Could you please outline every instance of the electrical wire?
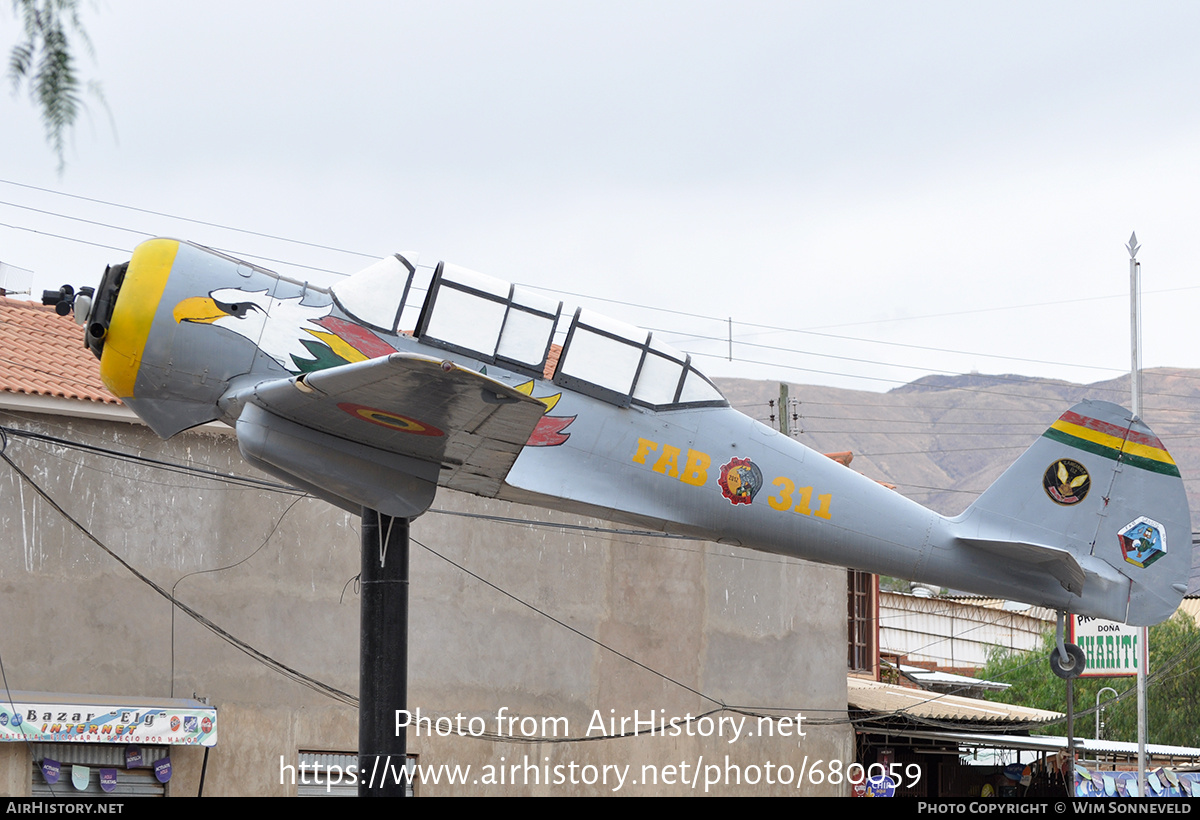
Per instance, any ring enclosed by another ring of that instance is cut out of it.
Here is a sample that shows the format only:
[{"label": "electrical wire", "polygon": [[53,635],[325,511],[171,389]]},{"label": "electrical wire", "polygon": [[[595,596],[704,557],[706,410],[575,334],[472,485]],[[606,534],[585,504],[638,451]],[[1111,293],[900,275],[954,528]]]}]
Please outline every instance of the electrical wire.
[{"label": "electrical wire", "polygon": [[174,598],[171,593],[141,572],[110,548],[55,501],[46,491],[12,460],[6,452],[0,451],[0,458],[40,497],[82,535],[94,544],[146,586],[219,638],[258,662],[301,684],[329,697],[349,705],[357,705],[357,697],[305,674],[279,661],[233,635],[190,606]]},{"label": "electrical wire", "polygon": [[146,209],[31,185],[0,178],[0,183],[22,188],[126,210],[230,231],[309,247],[369,258],[375,258],[374,256],[357,251],[340,248],[239,228],[182,216]]},{"label": "electrical wire", "polygon": [[[109,548],[66,511],[1,450],[0,457],[41,497],[74,527],[137,578],[177,608],[224,640],[258,661],[294,680],[349,705],[357,705],[357,699],[350,695],[285,665],[237,638],[176,598],[173,591],[168,592],[139,571]],[[585,634],[470,571],[416,539],[412,539],[415,543],[469,575],[561,626],[636,665],[643,669],[674,683],[703,698],[718,704],[719,710],[726,708],[720,702],[656,670]],[[215,572],[233,568],[248,560],[266,545],[286,515],[302,498],[296,498],[275,523],[271,531],[257,549],[241,560],[231,565],[199,572]],[[660,536],[664,534],[635,530],[612,530],[614,534]],[[592,532],[603,531],[603,528],[569,525],[549,525],[561,529],[578,529]],[[614,736],[598,735],[580,739],[596,740],[627,736],[623,734]],[[156,460],[145,459],[160,469],[164,464]],[[213,476],[210,471],[203,471],[207,476],[222,480],[225,476]],[[444,514],[474,516],[445,510]],[[528,740],[522,737],[503,737],[507,740]],[[176,585],[185,578],[200,573],[189,573],[178,580]],[[7,428],[0,428],[0,435],[7,434]],[[503,520],[496,516],[485,516],[492,520]],[[515,523],[528,524],[532,522],[511,520]]]},{"label": "electrical wire", "polygon": [[189,464],[181,464],[148,457],[126,453],[107,447],[92,445],[47,434],[0,425],[0,430],[9,436],[54,444],[111,458],[150,466],[170,472],[194,475],[230,484],[239,487],[261,489],[292,495],[305,496],[305,493],[289,485],[242,474],[223,472],[208,468]]},{"label": "electrical wire", "polygon": [[[3,684],[8,705],[14,705],[11,688],[7,679],[7,674],[3,664],[2,653],[0,653],[0,680]],[[24,744],[31,760],[37,759],[31,740],[25,732],[23,723],[20,730]],[[0,457],[5,457],[8,444],[8,439],[4,431],[0,428]],[[53,784],[46,782],[52,796],[56,795]]]},{"label": "electrical wire", "polygon": [[[370,254],[226,225],[69,193],[7,180],[0,179],[0,183],[24,189],[148,215],[167,218],[246,235],[367,258],[376,258]],[[932,352],[951,353],[1044,364],[1050,364],[1118,372],[1117,369],[983,353],[968,353],[957,350],[836,335],[821,332],[832,328],[897,321],[893,319],[870,322],[854,322],[810,328],[795,328],[751,322],[736,321],[737,326],[757,329],[771,333],[791,333],[819,336],[838,340],[928,350]],[[523,285],[547,292],[650,310],[654,312],[707,321],[734,324],[734,320],[683,311],[650,307],[629,302],[533,285]],[[1016,310],[1102,299],[1119,298],[1114,296],[1086,297],[1050,302],[963,310],[952,313],[905,317],[904,321],[1004,310]],[[145,237],[153,234],[109,223],[98,222],[8,201],[0,201],[0,205],[6,205],[54,217],[84,222],[109,229],[132,232]],[[241,252],[240,255],[272,262],[342,276],[342,272],[285,260]],[[761,345],[738,339],[736,343],[752,347],[836,358],[847,358],[777,346]],[[888,367],[904,367],[927,371],[932,369],[900,363],[889,363],[863,358],[860,362]],[[897,380],[808,369],[809,372],[901,383]],[[723,342],[728,338],[701,334],[694,337]],[[737,360],[772,366],[786,366],[740,358]],[[51,233],[56,238],[72,241],[84,241]],[[17,230],[32,230],[18,226],[0,223]],[[1188,286],[1171,290],[1190,290],[1200,286]],[[219,248],[224,252],[238,254],[239,252]],[[123,249],[100,245],[115,250]]]},{"label": "electrical wire", "polygon": [[[175,581],[171,588],[170,594],[172,601],[177,600],[176,595],[177,586],[184,580],[197,575],[221,572],[233,569],[247,562],[261,551],[267,544],[278,530],[284,519],[291,511],[305,496],[301,496],[292,501],[275,522],[266,536],[257,548],[241,559],[226,566],[214,568],[197,570],[183,575]],[[171,697],[174,697],[175,674],[175,640],[176,636],[175,623],[175,615],[176,607],[172,605],[172,612],[170,628],[171,632],[171,664],[170,668],[171,692]]]},{"label": "electrical wire", "polygon": [[[790,350],[792,349],[763,345],[758,345],[746,342],[739,341],[738,344],[744,344],[748,346],[766,349],[775,349],[784,352],[802,353],[806,351]],[[1031,306],[1025,305],[1027,306],[1014,306],[1007,308],[1002,307],[982,309],[978,311],[965,311],[968,312],[984,312],[993,310],[1016,309]],[[889,364],[885,362],[880,362],[871,360],[867,360],[856,360],[870,364],[876,364],[884,366],[892,366],[905,367],[906,365]],[[295,241],[293,240],[288,240],[282,237],[277,237],[264,234],[258,234],[252,231],[242,231],[245,233],[262,236],[283,241]],[[357,253],[350,251],[344,251],[343,249],[331,248],[327,246],[314,245],[313,243],[298,243],[327,249],[349,253]],[[229,228],[226,226],[217,225],[214,223],[205,223],[198,220],[186,220],[196,222],[199,224],[204,224],[229,230],[240,230],[238,229]],[[723,320],[715,319],[715,317],[701,317],[697,314],[687,314],[677,311],[665,311],[663,312],[674,313],[682,315],[696,316],[700,318],[704,318],[713,319],[717,321],[725,321]],[[815,332],[813,331],[799,331],[790,329],[778,328],[771,328],[771,332],[783,331],[792,332]],[[638,536],[645,536],[651,533],[644,533],[636,531],[627,531],[627,534]],[[993,391],[981,391],[978,392],[987,392],[996,395],[1016,395],[1014,394],[1004,394]],[[897,455],[903,453],[886,453],[882,454],[874,454],[875,456],[888,455]],[[112,205],[116,207],[129,207],[127,206],[121,206],[114,203],[103,203],[105,204]],[[270,261],[280,262],[283,264],[293,264],[291,263],[283,262],[280,260],[271,259]],[[131,229],[126,229],[115,226],[104,226],[107,227],[112,227],[121,230],[129,230]],[[1014,449],[1012,448],[976,448],[979,449]],[[1093,299],[1106,298],[1116,298],[1114,297],[1089,297]],[[851,376],[854,378],[873,378],[871,377]],[[999,380],[1004,380],[1005,377],[993,377]],[[749,323],[738,323],[740,324],[744,324],[748,326],[754,326]],[[833,356],[830,358],[849,358],[847,357],[841,357]],[[144,210],[142,209],[130,208],[130,210]],[[171,216],[166,214],[156,214],[162,216]],[[795,369],[804,370],[804,368],[788,368],[791,369]],[[818,432],[836,432],[834,431],[815,431]],[[848,323],[851,324],[868,324],[866,323]],[[898,381],[896,380],[889,380],[885,379],[882,381]],[[147,213],[155,213],[157,212],[144,211]],[[615,300],[599,300],[602,301],[617,301]],[[67,194],[61,194],[65,196],[74,196]],[[769,326],[762,325],[761,327],[768,328]],[[51,193],[58,193],[60,192],[47,191]],[[1067,300],[1070,301],[1084,301],[1082,300]],[[915,318],[929,318],[927,317],[912,317]],[[5,180],[0,180],[0,182],[9,182]],[[81,199],[88,199],[85,197],[78,197]],[[366,254],[358,254],[364,256],[370,256]],[[325,269],[313,268],[316,270],[323,270]],[[12,464],[5,456],[5,460]],[[748,361],[750,360],[738,359],[742,361]],[[1160,394],[1169,396],[1173,394]],[[997,358],[1009,358],[1007,357],[994,357]],[[21,186],[24,187],[35,187],[33,186]],[[709,354],[697,354],[700,355],[711,355]],[[1015,433],[1010,434],[1011,435],[1019,435]],[[10,203],[0,203],[1,204],[12,204]],[[253,257],[256,258],[266,258],[264,257]],[[956,435],[966,435],[964,434],[953,434]],[[94,200],[92,201],[102,202],[98,200]],[[183,219],[179,217],[171,217],[175,218]],[[886,343],[878,342],[882,345]],[[18,183],[8,183],[11,184],[20,184]],[[47,189],[37,189],[40,190],[49,190]],[[66,237],[56,237],[59,238],[68,238]],[[101,223],[92,223],[96,225]],[[838,325],[842,327],[847,325]],[[846,374],[837,374],[841,376]],[[871,454],[862,454],[866,456]],[[926,488],[930,490],[935,488]],[[549,525],[553,527],[558,525]],[[72,240],[75,241],[83,241],[81,240]],[[981,355],[989,355],[987,354],[978,354]],[[814,371],[817,372],[825,372],[823,371]],[[948,389],[956,389],[954,388],[945,388]],[[975,448],[966,448],[969,449],[977,449]],[[38,209],[30,209],[34,211]],[[46,214],[50,212],[42,212]],[[304,268],[308,266],[300,266]],[[1051,303],[1055,305],[1059,303]],[[870,340],[862,340],[866,342]],[[1031,362],[1035,360],[1027,360]],[[761,363],[765,365],[769,363]],[[926,370],[928,368],[920,368]],[[1096,388],[1100,390],[1104,388]],[[1047,401],[1050,399],[1042,399]],[[526,524],[530,522],[522,522]],[[654,534],[658,536],[662,534]],[[15,206],[18,207],[25,207],[23,206]],[[95,243],[87,243],[90,244],[97,244]],[[103,247],[110,247],[108,246],[100,246]],[[594,297],[586,297],[589,298],[596,298]],[[86,222],[87,220],[81,220]],[[697,691],[696,694],[700,694]],[[930,348],[935,350],[935,348]]]},{"label": "electrical wire", "polygon": [[[301,674],[242,642],[174,598],[172,594],[156,585],[104,545],[56,503],[4,453],[0,451],[0,456],[48,503],[82,533],[137,577],[188,615],[253,658],[292,678],[350,705],[356,700],[348,694]],[[476,574],[417,540],[412,540],[421,547],[467,574],[540,615],[633,664],[717,705],[717,709],[692,718],[698,720],[721,711],[727,711],[763,718],[779,717],[770,712],[796,711],[813,713],[828,711],[843,715],[843,710],[816,710],[804,707],[749,707],[731,706],[654,669],[582,632]],[[813,719],[811,723],[830,725],[848,723],[862,727],[873,726],[881,720],[901,716],[921,703],[889,714],[839,718]],[[647,733],[641,732],[578,738],[535,738],[504,736],[491,736],[492,740],[541,742],[552,741],[560,742],[609,739]],[[613,529],[613,533],[646,537],[663,535],[649,531]],[[503,521],[503,517],[446,511],[442,514]],[[605,531],[601,528],[575,525],[548,524],[556,528]],[[939,723],[909,716],[917,722],[933,725]],[[529,524],[534,523],[510,518],[511,523]],[[0,427],[0,435],[6,435],[6,429]],[[962,730],[962,723],[955,722],[955,726]],[[922,703],[937,699],[933,696]]]},{"label": "electrical wire", "polygon": [[582,638],[642,669],[723,709],[725,705],[722,701],[652,668],[647,665],[585,633],[509,592],[414,538],[410,538],[411,541],[442,560],[504,596],[529,609]]}]

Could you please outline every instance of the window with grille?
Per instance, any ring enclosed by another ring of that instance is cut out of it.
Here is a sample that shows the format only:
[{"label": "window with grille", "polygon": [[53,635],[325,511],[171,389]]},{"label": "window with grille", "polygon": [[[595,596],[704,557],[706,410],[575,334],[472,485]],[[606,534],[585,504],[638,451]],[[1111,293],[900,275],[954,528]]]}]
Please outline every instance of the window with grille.
[{"label": "window with grille", "polygon": [[848,591],[848,668],[852,671],[877,674],[878,637],[878,614],[877,575],[849,568],[847,572]]}]

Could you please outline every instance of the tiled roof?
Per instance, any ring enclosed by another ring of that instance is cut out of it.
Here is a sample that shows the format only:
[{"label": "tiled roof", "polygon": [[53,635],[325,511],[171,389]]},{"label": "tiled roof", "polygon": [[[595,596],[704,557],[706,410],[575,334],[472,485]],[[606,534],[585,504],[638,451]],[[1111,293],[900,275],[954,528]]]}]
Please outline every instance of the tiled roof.
[{"label": "tiled roof", "polygon": [[552,343],[550,347],[544,367],[543,378],[547,380],[552,379],[560,360],[563,347],[560,345]]},{"label": "tiled roof", "polygon": [[109,404],[121,403],[104,388],[100,378],[98,360],[84,347],[82,330],[71,318],[57,315],[53,309],[33,302],[0,297],[0,392],[83,400]]}]

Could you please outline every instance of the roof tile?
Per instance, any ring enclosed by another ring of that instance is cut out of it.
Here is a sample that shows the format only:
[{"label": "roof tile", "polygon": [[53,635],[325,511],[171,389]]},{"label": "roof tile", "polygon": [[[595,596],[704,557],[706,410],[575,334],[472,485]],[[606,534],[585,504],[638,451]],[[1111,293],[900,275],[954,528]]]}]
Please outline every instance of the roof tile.
[{"label": "roof tile", "polygon": [[82,331],[71,318],[57,315],[53,309],[33,302],[0,297],[0,392],[83,400],[109,404],[121,404],[119,400],[106,390],[100,379],[99,363],[83,344]]}]

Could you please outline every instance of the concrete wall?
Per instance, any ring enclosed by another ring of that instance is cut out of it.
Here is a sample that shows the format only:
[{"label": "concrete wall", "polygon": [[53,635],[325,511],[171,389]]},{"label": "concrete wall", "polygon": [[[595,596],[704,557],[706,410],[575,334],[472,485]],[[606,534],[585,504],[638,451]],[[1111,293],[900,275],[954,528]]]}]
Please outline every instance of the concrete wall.
[{"label": "concrete wall", "polygon": [[[475,717],[488,737],[424,737],[409,729],[409,748],[424,765],[472,766],[473,781],[488,777],[486,766],[538,764],[501,783],[417,784],[418,794],[602,794],[612,792],[617,769],[608,769],[607,784],[570,783],[607,766],[629,767],[621,793],[687,794],[704,791],[704,776],[721,776],[712,793],[798,793],[794,785],[766,785],[808,761],[852,761],[854,736],[845,722],[845,571],[713,544],[537,525],[608,526],[598,522],[442,491],[432,511],[413,522],[409,708],[426,716]],[[297,789],[279,773],[303,751],[354,752],[357,711],[261,665],[179,612],[172,627],[172,606],[87,539],[5,465],[0,465],[0,616],[6,626],[0,646],[10,689],[145,697],[203,697],[218,708],[219,743],[209,755],[205,795],[287,795]],[[359,601],[352,581],[359,567],[358,519],[311,498],[246,488],[11,436],[4,451],[87,529],[137,569],[223,628],[288,666],[357,696]],[[719,708],[714,701],[757,714],[805,715],[806,738],[746,738],[760,726],[748,716],[736,742],[728,736],[738,712],[724,711],[724,737],[636,737],[568,743],[496,741],[497,715],[566,719],[545,734],[584,738],[593,719],[697,716]],[[4,413],[3,424],[169,461],[249,474],[229,436],[190,431],[164,443],[139,425]],[[202,753],[178,749],[172,795],[196,794]],[[22,779],[10,773],[16,753],[0,758],[0,788],[9,794]],[[697,765],[711,766],[694,787],[660,779],[692,779]],[[800,794],[841,794],[846,788],[805,785]],[[659,785],[642,785],[644,764],[660,776]],[[551,616],[616,651],[608,650],[553,621]],[[520,519],[488,520],[453,513]]]}]

